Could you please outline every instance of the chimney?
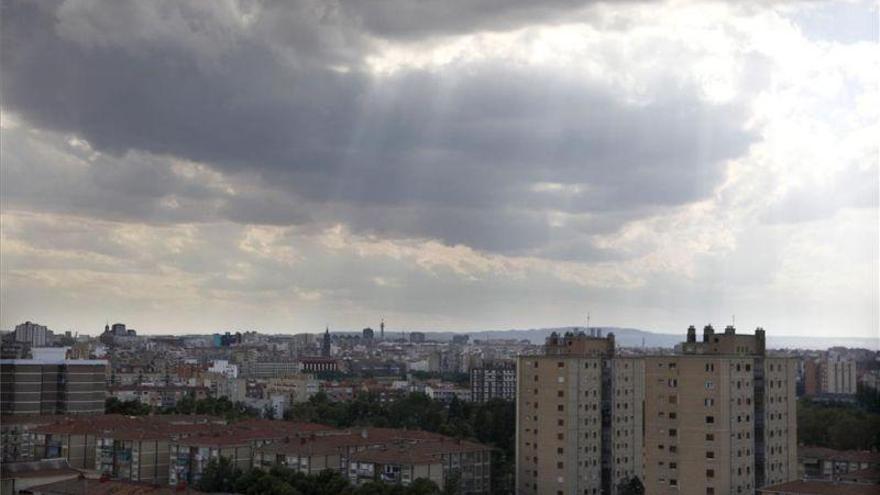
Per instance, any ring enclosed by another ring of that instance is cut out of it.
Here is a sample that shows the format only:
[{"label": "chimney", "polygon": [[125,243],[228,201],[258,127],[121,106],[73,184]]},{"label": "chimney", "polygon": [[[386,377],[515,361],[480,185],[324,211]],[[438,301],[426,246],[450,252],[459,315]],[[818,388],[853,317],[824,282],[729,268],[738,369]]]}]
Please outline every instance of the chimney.
[{"label": "chimney", "polygon": [[695,327],[692,325],[688,327],[687,332],[687,342],[690,343],[695,343],[696,341],[696,331]]},{"label": "chimney", "polygon": [[710,342],[712,338],[714,335],[714,328],[709,324],[704,327],[703,334],[703,342],[706,343]]},{"label": "chimney", "polygon": [[757,342],[756,350],[759,355],[764,355],[766,352],[766,337],[765,330],[761,327],[757,327],[755,331],[755,335]]}]

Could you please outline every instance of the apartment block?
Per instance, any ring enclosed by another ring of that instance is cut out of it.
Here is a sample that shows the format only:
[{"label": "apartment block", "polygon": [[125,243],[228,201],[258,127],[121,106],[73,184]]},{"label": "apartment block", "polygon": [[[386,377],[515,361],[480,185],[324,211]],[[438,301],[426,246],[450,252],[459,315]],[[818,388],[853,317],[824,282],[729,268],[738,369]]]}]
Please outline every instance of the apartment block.
[{"label": "apartment block", "polygon": [[695,328],[691,327],[678,355],[645,357],[645,484],[647,493],[685,495],[750,494],[760,487],[797,478],[796,409],[796,363],[794,359],[769,357],[765,351],[765,331],[759,328],[754,335],[737,334],[731,325],[721,334],[716,334],[711,326],[706,326],[701,343],[697,341]]},{"label": "apartment block", "polygon": [[642,446],[644,387],[644,368],[642,359],[616,356],[613,333],[603,338],[600,330],[593,329],[588,336],[583,332],[560,335],[554,333],[548,338],[542,355],[518,356],[517,365],[516,486],[519,494],[593,494],[616,493],[619,486],[634,477],[643,478]]},{"label": "apartment block", "polygon": [[804,363],[804,372],[805,394],[810,396],[829,394],[855,395],[857,391],[857,366],[854,360],[846,359],[839,356],[829,355],[821,358],[807,358]]},{"label": "apartment block", "polygon": [[1,463],[21,462],[34,460],[34,429],[43,426],[56,422],[64,416],[46,415],[17,415],[0,417],[0,432],[2,455],[0,459]]},{"label": "apartment block", "polygon": [[511,361],[491,361],[470,369],[471,397],[473,402],[483,403],[493,399],[516,400],[516,363]]},{"label": "apartment block", "polygon": [[27,343],[34,347],[42,347],[47,345],[48,337],[51,333],[46,326],[28,321],[27,322],[16,325],[14,332],[14,340],[17,342]]},{"label": "apartment block", "polygon": [[103,414],[106,392],[106,377],[107,361],[101,360],[31,359],[0,359],[0,413],[7,415],[86,414]]}]

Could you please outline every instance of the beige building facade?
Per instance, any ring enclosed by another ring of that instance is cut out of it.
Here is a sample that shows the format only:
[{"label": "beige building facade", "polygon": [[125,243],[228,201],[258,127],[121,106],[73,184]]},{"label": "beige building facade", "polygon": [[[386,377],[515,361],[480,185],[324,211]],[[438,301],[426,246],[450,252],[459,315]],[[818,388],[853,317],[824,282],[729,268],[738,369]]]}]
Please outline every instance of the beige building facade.
[{"label": "beige building facade", "polygon": [[682,355],[645,357],[645,493],[687,495],[752,494],[759,487],[791,480],[797,477],[796,410],[795,384],[796,364],[794,359],[766,357],[763,329],[758,329],[754,335],[737,335],[731,326],[722,334],[707,326],[701,342],[697,342],[694,327],[688,329],[688,339],[682,346]]},{"label": "beige building facade", "polygon": [[517,366],[517,449],[516,476],[517,494],[588,494],[617,493],[617,487],[633,477],[642,478],[642,431],[644,387],[643,361],[637,358],[615,357],[613,333],[604,339],[596,329],[589,335],[583,333],[553,334],[547,340],[543,355],[519,356]]}]

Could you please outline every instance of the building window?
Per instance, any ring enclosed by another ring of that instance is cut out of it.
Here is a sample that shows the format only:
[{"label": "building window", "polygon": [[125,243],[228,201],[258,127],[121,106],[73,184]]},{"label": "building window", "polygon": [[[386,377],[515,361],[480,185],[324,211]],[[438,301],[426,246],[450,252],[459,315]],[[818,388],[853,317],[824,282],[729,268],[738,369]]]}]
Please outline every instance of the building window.
[{"label": "building window", "polygon": [[706,472],[706,477],[709,478],[714,478],[715,473],[714,470],[715,469],[707,469]]},{"label": "building window", "polygon": [[706,416],[705,418],[705,422],[708,424],[714,424],[714,416]]},{"label": "building window", "polygon": [[705,436],[706,441],[714,441],[714,434],[708,433]]},{"label": "building window", "polygon": [[714,459],[715,457],[714,452],[712,451],[707,451],[706,454],[706,459]]}]

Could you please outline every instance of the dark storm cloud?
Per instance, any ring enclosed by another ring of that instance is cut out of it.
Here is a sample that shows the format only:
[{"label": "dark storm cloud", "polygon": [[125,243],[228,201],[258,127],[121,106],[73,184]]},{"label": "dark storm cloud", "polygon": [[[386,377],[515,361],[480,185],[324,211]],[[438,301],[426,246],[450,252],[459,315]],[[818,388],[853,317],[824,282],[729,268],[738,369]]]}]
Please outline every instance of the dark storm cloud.
[{"label": "dark storm cloud", "polygon": [[504,30],[516,28],[526,24],[557,22],[575,11],[600,2],[583,0],[549,0],[538,2],[523,0],[432,0],[417,2],[402,0],[368,0],[342,3],[343,10],[353,18],[360,20],[362,26],[368,31],[384,37],[411,39],[435,35],[446,35],[479,30]]},{"label": "dark storm cloud", "polygon": [[[573,254],[559,243],[583,234],[549,227],[548,213],[649,212],[706,198],[723,178],[725,161],[743,154],[754,137],[743,129],[742,107],[702,103],[691,86],[660,81],[651,98],[637,104],[625,101],[619,91],[605,84],[567,77],[552,70],[493,62],[460,63],[451,70],[404,70],[383,78],[372,75],[362,64],[375,36],[409,37],[480,28],[501,29],[536,18],[549,20],[567,10],[569,1],[540,6],[468,2],[468,12],[457,14],[449,2],[426,3],[417,9],[403,3],[273,4],[262,10],[255,5],[227,16],[184,3],[156,4],[114,4],[109,9],[78,2],[61,5],[3,2],[2,105],[36,127],[75,134],[120,162],[96,168],[79,202],[94,213],[126,211],[131,216],[156,217],[156,205],[172,191],[180,206],[165,218],[198,219],[217,192],[190,185],[185,189],[160,165],[123,166],[133,150],[207,163],[228,174],[246,173],[261,176],[271,197],[224,198],[214,214],[243,223],[301,223],[306,203],[322,220],[346,222],[359,231],[430,237],[494,251],[539,253],[570,258]],[[14,188],[35,179],[24,164],[6,177]],[[255,16],[244,24],[236,14]]]}]

